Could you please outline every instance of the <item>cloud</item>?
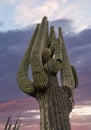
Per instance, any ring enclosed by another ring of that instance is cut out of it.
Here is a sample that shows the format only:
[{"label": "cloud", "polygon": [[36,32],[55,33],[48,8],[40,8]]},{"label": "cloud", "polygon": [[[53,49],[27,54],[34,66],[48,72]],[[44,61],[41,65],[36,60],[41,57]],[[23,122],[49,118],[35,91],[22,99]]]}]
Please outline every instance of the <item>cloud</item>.
[{"label": "cloud", "polygon": [[[14,19],[16,23],[22,26],[21,22],[22,23],[23,20],[23,26],[29,25],[30,23],[34,23],[38,22],[36,23],[40,22],[40,20],[44,15],[45,17],[45,15],[49,17],[49,18],[52,17],[55,11],[59,6],[58,2],[54,0],[50,1],[51,2],[47,1],[44,1],[42,5],[39,1],[39,3],[38,7],[35,3],[38,1],[32,3],[32,6],[30,2],[26,2],[24,1],[21,3],[20,1],[19,5],[16,6],[16,10]],[[34,3],[35,5],[35,6],[33,5]],[[37,15],[34,15],[35,14]]]},{"label": "cloud", "polygon": [[[82,0],[78,1],[74,0],[75,1],[71,2],[66,1],[66,4],[64,4],[60,5],[61,13],[57,13],[56,17],[59,19],[60,18],[66,18],[71,19],[75,21],[74,28],[75,26],[75,31],[78,32],[87,28],[88,26],[89,24],[90,26],[90,16],[89,18],[90,12],[89,14],[90,8],[90,4],[89,6],[90,2],[88,0],[88,2],[85,0],[84,1],[84,3]],[[87,19],[85,22],[86,17]],[[79,10],[81,11],[78,11]]]},{"label": "cloud", "polygon": [[17,0],[5,0],[1,2],[2,4],[7,5],[9,4],[11,6],[15,5],[14,6],[17,4]]},{"label": "cloud", "polygon": [[[5,30],[10,28],[10,29],[14,28],[13,29],[17,27],[20,28],[27,26],[31,24],[33,24],[40,21],[42,18],[42,17],[46,15],[50,21],[57,19],[71,19],[75,21],[74,28],[75,26],[75,31],[77,32],[87,28],[89,26],[91,26],[90,18],[91,13],[90,15],[91,10],[90,5],[91,5],[91,1],[84,0],[84,3],[83,0],[78,1],[78,0],[71,1],[65,0],[50,0],[52,1],[44,0],[45,1],[39,0],[40,1],[34,0],[31,3],[31,0],[12,0],[3,0],[5,1],[1,1],[1,6],[4,6],[5,8],[5,10],[2,17],[2,21],[5,21],[6,16],[7,12],[8,14],[7,17],[8,15],[7,21],[5,23],[5,27],[3,29]],[[9,11],[11,12],[9,13],[8,13]],[[2,8],[1,11],[2,13]],[[78,11],[79,10],[81,11]]]},{"label": "cloud", "polygon": [[23,113],[39,113],[39,109],[35,110],[37,109],[32,109],[34,110],[28,110],[25,112]]},{"label": "cloud", "polygon": [[39,127],[39,125],[30,125],[26,126],[26,128],[29,127],[29,128],[34,127]]},{"label": "cloud", "polygon": [[[28,114],[28,112],[33,113],[35,113],[35,111],[38,112],[38,106],[37,102],[34,98],[30,97],[32,98],[28,97],[24,97],[26,98],[16,100],[12,100],[8,102],[2,103],[1,102],[0,107],[1,111],[0,111],[3,116],[4,113],[6,109],[8,112],[11,112],[11,110],[14,111],[18,111],[22,109],[22,106],[26,106],[24,107],[23,108],[23,113],[27,114],[26,113]],[[35,106],[31,105],[29,105],[30,103],[31,101],[31,104],[36,103]],[[30,109],[31,110],[28,109],[29,107]]]},{"label": "cloud", "polygon": [[3,130],[5,128],[5,124],[1,124],[0,122],[0,128]]},{"label": "cloud", "polygon": [[2,99],[0,99],[1,102],[5,100],[7,100],[7,101],[17,97],[16,95],[18,94],[18,96],[20,95],[21,97],[22,93],[20,93],[16,83],[16,74],[18,70],[19,64],[20,64],[19,61],[21,61],[22,58],[27,47],[32,33],[30,31],[26,32],[28,31],[25,32],[17,30],[18,31],[14,30],[16,31],[9,31],[5,33],[0,33],[0,47],[1,45],[0,50],[1,53],[0,58],[0,62],[1,60],[0,65],[1,67],[0,72],[2,76],[1,75],[0,80],[1,88],[0,86],[1,94]]},{"label": "cloud", "polygon": [[[71,118],[71,122],[72,126],[77,126],[75,127],[79,126],[80,128],[80,126],[84,127],[88,127],[84,129],[90,128],[89,129],[91,128],[91,106],[79,105],[75,107],[75,110],[74,108],[70,116]],[[91,102],[90,101],[90,103],[91,103]]]},{"label": "cloud", "polygon": [[[39,111],[37,114],[38,109],[39,109],[37,101],[33,98],[29,98],[31,97],[27,98],[26,98],[15,100],[8,102],[0,104],[0,122],[3,124],[6,120],[8,117],[9,116],[11,116],[12,121],[15,122],[18,116],[20,116],[20,119],[23,121],[21,122],[26,124],[26,122],[32,124],[32,120],[37,120],[34,122],[38,123],[39,121],[39,116],[40,118]],[[28,113],[27,112],[27,111],[32,111]],[[36,113],[35,111],[36,109]]]},{"label": "cloud", "polygon": [[86,116],[91,116],[91,106],[84,106],[80,105],[82,106],[78,105],[80,106],[75,106],[75,110],[74,108],[71,114],[73,115],[71,116],[83,116],[88,115]]},{"label": "cloud", "polygon": [[[50,20],[67,18],[69,19],[73,19],[75,22],[75,26],[74,24],[76,31],[79,31],[84,29],[88,26],[90,25],[90,16],[89,12],[90,8],[90,2],[86,2],[86,0],[84,0],[84,3],[82,0],[77,2],[77,1],[72,2],[65,0],[55,0],[47,1],[49,0],[43,1],[39,0],[37,3],[37,0],[32,1],[32,4],[30,0],[26,1],[24,0],[20,1],[22,0],[16,2],[16,4],[14,0],[8,0],[12,3],[15,3],[13,15],[13,22],[17,25],[19,26],[17,27],[23,27],[29,25],[33,23],[40,22],[40,19],[44,16],[46,15],[49,19]],[[85,19],[88,15],[88,17],[85,21]],[[88,8],[88,10],[85,9]],[[79,10],[81,11],[78,11]],[[71,12],[73,13],[70,13]]]},{"label": "cloud", "polygon": [[36,123],[33,122],[32,124],[26,123],[26,126],[25,124],[21,124],[21,129],[23,130],[27,129],[27,130],[31,129],[32,130],[36,130],[34,129],[40,130],[40,125]]},{"label": "cloud", "polygon": [[25,117],[20,117],[20,120],[29,120],[33,118]]},{"label": "cloud", "polygon": [[1,20],[0,22],[0,26],[1,28],[4,24]]},{"label": "cloud", "polygon": [[40,115],[34,115],[30,117],[20,117],[21,120],[36,120],[40,119]]},{"label": "cloud", "polygon": [[79,70],[83,70],[82,71],[86,73],[86,70],[88,74],[90,71],[90,69],[88,73],[88,70],[83,67],[87,67],[88,65],[88,69],[90,67],[91,63],[89,62],[89,58],[91,55],[90,51],[91,47],[91,39],[90,37],[91,33],[91,29],[87,29],[83,31],[82,31],[79,33],[72,36],[68,34],[69,35],[65,37],[65,41],[67,44],[66,43],[67,49],[70,51],[68,51],[70,59],[73,61],[76,66],[79,66],[79,69],[80,67],[85,69],[84,70],[82,69]]}]

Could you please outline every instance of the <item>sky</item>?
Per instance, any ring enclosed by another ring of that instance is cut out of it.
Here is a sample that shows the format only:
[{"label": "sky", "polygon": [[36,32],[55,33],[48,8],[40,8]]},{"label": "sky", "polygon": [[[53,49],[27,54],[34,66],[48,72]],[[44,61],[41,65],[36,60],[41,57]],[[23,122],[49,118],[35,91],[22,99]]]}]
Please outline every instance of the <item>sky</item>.
[{"label": "sky", "polygon": [[55,26],[55,30],[57,30],[57,27],[61,26],[62,28],[65,42],[70,61],[75,67],[78,73],[79,81],[79,85],[74,94],[75,98],[75,106],[73,110],[70,115],[70,118],[72,130],[91,130],[91,71],[90,66],[91,68],[91,59],[90,61],[91,54],[91,9],[90,4],[91,6],[91,0],[49,0],[51,1],[45,0],[18,0],[6,0],[2,1],[0,0],[0,75],[1,73],[0,80],[0,130],[3,130],[6,121],[9,116],[11,116],[12,126],[19,114],[22,122],[21,125],[20,130],[40,130],[39,123],[40,115],[37,101],[33,98],[23,93],[18,87],[16,80],[16,74],[20,63],[25,51],[28,46],[29,41],[35,28],[36,24],[40,22],[43,16],[47,16],[50,23],[48,24]]}]

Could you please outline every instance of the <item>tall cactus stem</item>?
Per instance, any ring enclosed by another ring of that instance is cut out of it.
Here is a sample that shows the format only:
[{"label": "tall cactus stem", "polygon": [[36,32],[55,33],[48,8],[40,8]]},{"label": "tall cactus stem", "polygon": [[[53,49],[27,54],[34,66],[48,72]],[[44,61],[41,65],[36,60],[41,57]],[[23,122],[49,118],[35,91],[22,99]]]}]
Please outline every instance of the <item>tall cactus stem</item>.
[{"label": "tall cactus stem", "polygon": [[53,56],[55,49],[55,47],[56,37],[54,29],[54,26],[51,26],[50,29],[50,48]]},{"label": "tall cactus stem", "polygon": [[34,32],[32,37],[28,48],[24,56],[24,58],[23,58],[18,71],[17,76],[17,81],[18,85],[22,91],[26,93],[31,95],[32,96],[36,95],[35,94],[35,89],[33,85],[33,84],[28,77],[28,72],[29,66],[31,59],[30,59],[32,48],[34,42],[39,29],[39,24],[38,24]]},{"label": "tall cactus stem", "polygon": [[61,28],[59,28],[59,36],[62,40],[62,65],[61,78],[61,82],[62,86],[64,86],[69,87],[72,91],[75,87],[75,83],[73,75],[70,64],[67,54],[67,53],[64,42],[62,34]]},{"label": "tall cactus stem", "polygon": [[31,65],[32,71],[34,82],[36,88],[44,90],[43,89],[45,90],[48,82],[48,79],[46,73],[44,71],[42,62],[42,58],[43,46],[45,38],[47,22],[47,18],[45,17],[44,17],[40,26],[40,28],[37,35],[35,40],[34,43],[32,50],[31,61]]},{"label": "tall cactus stem", "polygon": [[4,130],[7,130],[9,127],[11,117],[9,116],[5,126]]}]

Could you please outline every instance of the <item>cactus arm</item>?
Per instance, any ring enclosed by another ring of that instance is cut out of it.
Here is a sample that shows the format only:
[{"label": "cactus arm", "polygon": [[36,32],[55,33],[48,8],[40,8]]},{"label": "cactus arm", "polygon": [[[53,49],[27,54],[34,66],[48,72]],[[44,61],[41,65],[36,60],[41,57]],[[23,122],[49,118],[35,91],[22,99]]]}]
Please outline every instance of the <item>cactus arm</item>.
[{"label": "cactus arm", "polygon": [[[53,60],[52,58],[48,61],[49,62],[45,64],[45,70],[47,70],[47,69],[53,74],[57,74],[57,72],[61,69],[62,59],[62,41],[60,37],[56,39],[54,28],[55,27],[51,26],[50,31],[50,48],[52,55],[50,56],[53,56]],[[49,68],[47,67],[50,66]],[[47,65],[48,64],[50,65]]]},{"label": "cactus arm", "polygon": [[55,51],[55,47],[56,37],[54,29],[54,26],[51,26],[50,29],[50,40],[49,45],[52,55],[52,57]]},{"label": "cactus arm", "polygon": [[69,59],[67,55],[67,51],[66,50],[63,38],[61,28],[59,28],[59,36],[62,40],[62,69],[60,75],[61,73],[61,82],[62,86],[63,86],[66,87],[64,86],[71,88],[69,89],[74,90],[75,86],[75,83],[72,71],[70,64]]},{"label": "cactus arm", "polygon": [[28,94],[33,95],[35,94],[35,89],[32,82],[29,80],[28,75],[28,70],[30,62],[31,58],[30,60],[31,55],[31,51],[32,49],[33,43],[37,34],[39,27],[39,26],[38,24],[35,30],[31,40],[28,48],[20,65],[17,75],[17,81],[18,85],[22,91]]},{"label": "cactus arm", "polygon": [[47,21],[46,25],[44,26],[46,26],[45,29],[44,37],[43,44],[43,49],[48,48],[49,40],[48,27],[49,22]]},{"label": "cactus arm", "polygon": [[44,70],[42,62],[42,58],[43,46],[45,39],[46,35],[45,37],[46,28],[45,30],[47,22],[47,18],[45,17],[44,17],[40,26],[38,33],[34,42],[33,48],[32,48],[31,63],[32,72],[34,81],[34,85],[35,85],[37,89],[45,89],[47,85],[48,81],[48,78]]},{"label": "cactus arm", "polygon": [[72,64],[71,67],[73,75],[75,82],[75,88],[77,88],[79,83],[78,79],[78,75],[76,70],[74,66]]},{"label": "cactus arm", "polygon": [[55,41],[56,37],[54,29],[54,26],[51,26],[50,29],[50,42],[53,43],[51,42]]},{"label": "cactus arm", "polygon": [[65,47],[64,40],[62,34],[61,28],[59,28],[59,36],[62,40],[62,69],[60,73],[61,75],[61,83],[64,90],[68,93],[72,107],[73,108],[75,103],[74,102],[74,97],[73,92],[74,94],[74,90],[78,85],[78,79],[76,71],[74,67],[70,65],[69,58],[68,60],[67,52]]},{"label": "cactus arm", "polygon": [[54,28],[55,27],[51,26],[50,31],[50,47],[52,54],[56,53],[54,54],[59,57],[60,54],[60,60],[62,60],[62,39],[60,37],[56,38],[55,31],[54,32]]},{"label": "cactus arm", "polygon": [[[77,88],[79,83],[78,76],[77,72],[74,66],[72,64],[71,67],[74,79],[75,83],[75,88]],[[72,108],[74,108],[74,104],[75,104],[73,92],[72,90],[72,94],[70,98],[70,99],[72,106]]]},{"label": "cactus arm", "polygon": [[55,27],[51,26],[50,31],[50,46],[49,47],[51,51],[51,55],[50,60],[49,59],[47,63],[45,63],[44,68],[47,72],[48,71],[53,74],[56,75],[61,68],[62,62],[62,41],[60,37],[56,39],[55,30],[54,32],[54,28]]},{"label": "cactus arm", "polygon": [[57,38],[55,42],[54,50],[55,48],[54,52],[55,50],[54,54],[53,63],[52,64],[51,71],[53,74],[57,74],[58,72],[62,67],[62,48],[61,39],[59,38]]},{"label": "cactus arm", "polygon": [[61,40],[59,37],[57,40],[56,38],[55,45],[54,47],[53,45],[54,49],[54,55],[53,59],[52,57],[47,61],[49,62],[45,63],[44,67],[46,71],[48,71],[55,75],[56,75],[61,68],[62,66],[62,50],[61,52],[62,48],[61,44],[62,46],[61,41]]},{"label": "cactus arm", "polygon": [[55,60],[60,62],[61,64],[62,62],[62,41],[60,37],[56,39],[55,50]]}]

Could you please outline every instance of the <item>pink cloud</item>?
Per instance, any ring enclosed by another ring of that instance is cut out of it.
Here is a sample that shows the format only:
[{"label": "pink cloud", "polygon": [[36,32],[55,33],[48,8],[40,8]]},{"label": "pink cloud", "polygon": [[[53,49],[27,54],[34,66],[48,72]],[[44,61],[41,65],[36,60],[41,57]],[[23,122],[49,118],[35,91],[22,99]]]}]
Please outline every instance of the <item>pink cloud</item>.
[{"label": "pink cloud", "polygon": [[[0,104],[0,130],[4,129],[4,127],[9,116],[11,116],[12,125],[16,120],[16,119],[18,116],[19,115],[20,115],[20,119],[23,119],[22,122],[24,125],[21,125],[21,129],[23,130],[27,129],[26,130],[30,129],[30,127],[27,127],[31,125],[31,127],[32,125],[31,130],[34,130],[36,126],[36,129],[39,130],[39,119],[32,119],[32,117],[36,117],[37,114],[38,116],[38,112],[34,113],[36,112],[32,110],[38,110],[38,104],[36,100],[32,98],[29,97],[29,98],[20,99],[7,102],[3,103]],[[24,119],[28,118],[27,119],[27,120]],[[28,111],[29,113],[26,112]],[[35,121],[35,126],[34,124]],[[26,129],[25,127],[26,125]]]},{"label": "pink cloud", "polygon": [[7,102],[3,103],[0,104],[0,114],[3,114],[3,112],[8,112],[13,111],[11,112],[17,111],[31,109],[36,109],[36,106],[38,109],[38,105],[36,100],[32,98],[23,98],[25,99],[20,99]]},{"label": "pink cloud", "polygon": [[72,125],[72,130],[91,130],[91,127],[90,126],[78,125]]}]

